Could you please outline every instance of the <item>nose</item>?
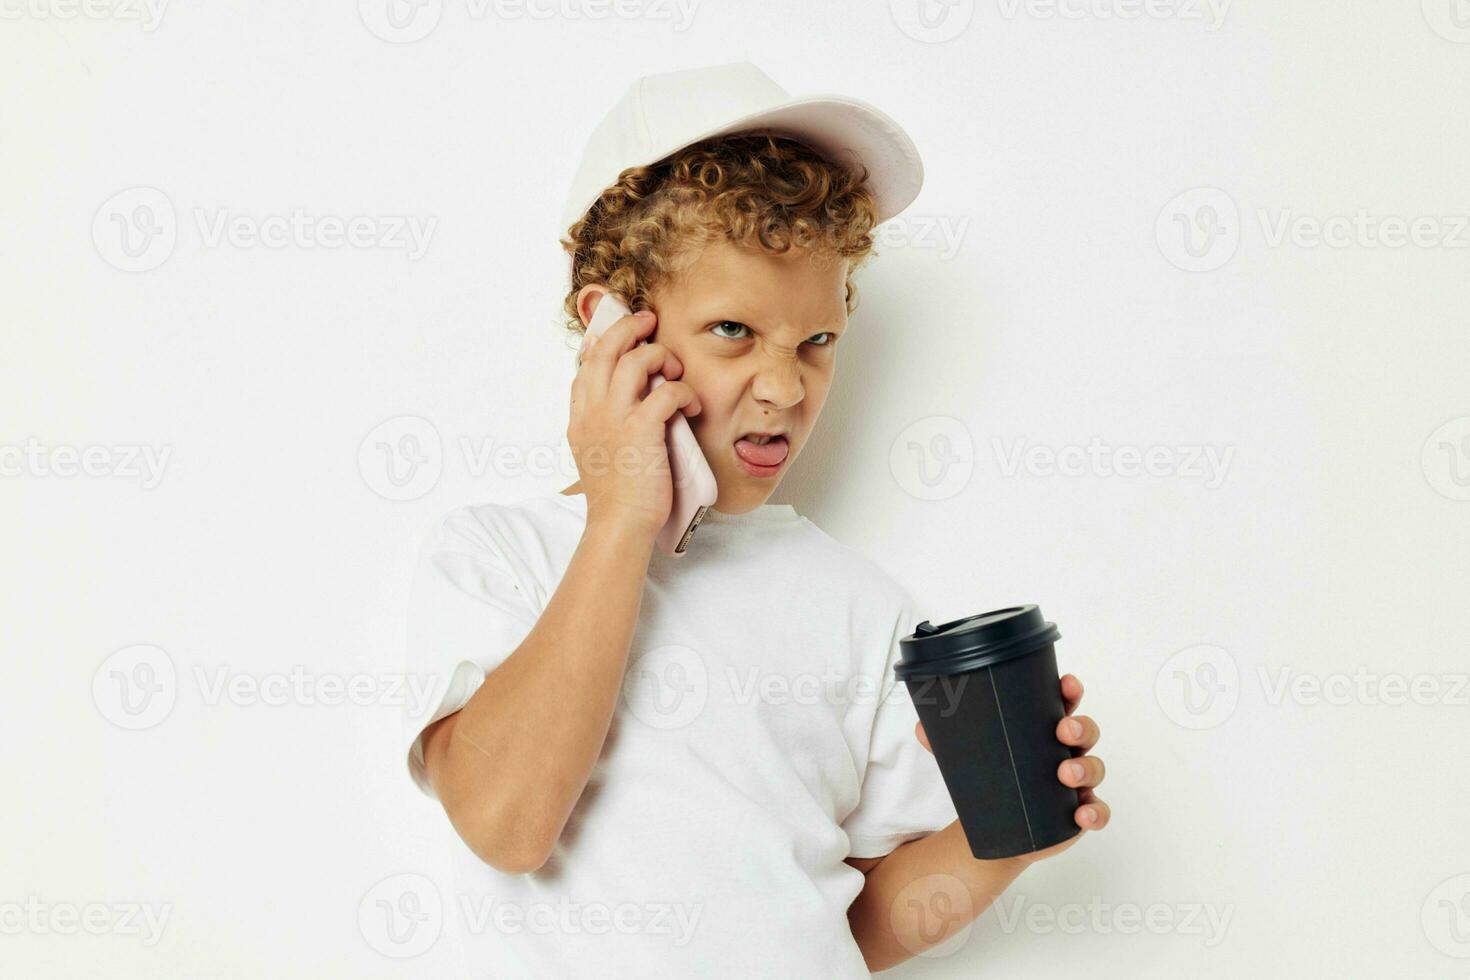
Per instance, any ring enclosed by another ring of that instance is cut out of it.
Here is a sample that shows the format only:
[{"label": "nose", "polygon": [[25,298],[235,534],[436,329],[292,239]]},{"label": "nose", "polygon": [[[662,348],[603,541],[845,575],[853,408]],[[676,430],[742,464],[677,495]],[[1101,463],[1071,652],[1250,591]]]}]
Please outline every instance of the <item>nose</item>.
[{"label": "nose", "polygon": [[804,395],[801,360],[796,352],[776,349],[769,349],[762,357],[752,384],[752,394],[762,405],[775,411],[784,410],[800,402]]}]

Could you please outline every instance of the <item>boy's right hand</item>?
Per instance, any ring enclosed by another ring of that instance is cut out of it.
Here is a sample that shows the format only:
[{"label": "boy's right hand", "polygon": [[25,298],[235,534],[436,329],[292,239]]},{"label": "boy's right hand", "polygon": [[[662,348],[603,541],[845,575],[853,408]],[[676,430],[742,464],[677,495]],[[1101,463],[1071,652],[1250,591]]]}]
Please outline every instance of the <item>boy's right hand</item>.
[{"label": "boy's right hand", "polygon": [[[690,385],[678,380],[684,368],[676,356],[660,343],[639,344],[655,330],[656,315],[649,311],[618,319],[584,349],[572,387],[567,436],[587,499],[587,523],[608,522],[646,532],[651,541],[666,523],[672,507],[673,487],[666,440],[666,423],[679,410],[692,417],[703,409]],[[660,372],[667,380],[645,396],[652,375]]]}]

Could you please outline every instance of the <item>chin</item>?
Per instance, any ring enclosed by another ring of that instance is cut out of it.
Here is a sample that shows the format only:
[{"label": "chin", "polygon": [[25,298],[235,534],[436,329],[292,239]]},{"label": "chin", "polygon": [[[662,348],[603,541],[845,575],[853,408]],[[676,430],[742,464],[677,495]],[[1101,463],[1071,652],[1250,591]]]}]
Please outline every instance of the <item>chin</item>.
[{"label": "chin", "polygon": [[746,472],[737,463],[715,471],[719,493],[716,508],[729,513],[741,512],[760,506],[770,498],[784,477],[785,466],[781,467],[781,472],[773,476],[754,476]]}]

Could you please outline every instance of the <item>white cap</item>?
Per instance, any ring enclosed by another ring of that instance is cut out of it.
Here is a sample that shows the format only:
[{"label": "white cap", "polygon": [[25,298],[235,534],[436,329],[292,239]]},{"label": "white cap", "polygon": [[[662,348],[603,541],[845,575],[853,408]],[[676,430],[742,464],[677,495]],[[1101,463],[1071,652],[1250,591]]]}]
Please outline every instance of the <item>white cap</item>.
[{"label": "white cap", "polygon": [[741,61],[638,77],[595,128],[585,147],[560,221],[563,235],[626,168],[651,164],[701,139],[760,128],[802,140],[837,163],[851,167],[857,162],[867,167],[880,223],[900,212],[916,198],[924,176],[918,149],[896,121],[872,105],[845,95],[822,95],[794,98],[750,61]]}]

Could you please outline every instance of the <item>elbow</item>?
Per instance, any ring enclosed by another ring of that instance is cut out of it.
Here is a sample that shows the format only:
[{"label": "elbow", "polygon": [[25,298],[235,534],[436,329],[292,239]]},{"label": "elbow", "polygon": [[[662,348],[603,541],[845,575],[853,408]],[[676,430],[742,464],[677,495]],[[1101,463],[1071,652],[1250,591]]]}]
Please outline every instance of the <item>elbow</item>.
[{"label": "elbow", "polygon": [[484,862],[496,870],[509,875],[524,875],[539,871],[549,858],[549,851],[535,850],[512,850],[491,845],[478,844],[467,841],[472,851]]},{"label": "elbow", "polygon": [[502,833],[492,836],[481,836],[473,841],[465,841],[474,853],[484,862],[502,873],[513,875],[524,875],[539,871],[550,858],[552,848],[537,841],[521,842]]},{"label": "elbow", "polygon": [[554,837],[533,830],[539,824],[522,814],[500,814],[483,805],[471,809],[446,804],[446,811],[457,833],[469,849],[483,862],[504,874],[521,875],[537,872],[549,860],[554,844]]},{"label": "elbow", "polygon": [[530,794],[515,792],[487,793],[483,786],[499,782],[459,765],[451,748],[455,715],[438,723],[443,729],[431,729],[426,737],[425,758],[430,783],[457,835],[481,861],[506,874],[528,874],[539,870],[549,858],[559,833],[547,831],[548,821],[526,805],[512,806],[504,801],[528,799]]}]

